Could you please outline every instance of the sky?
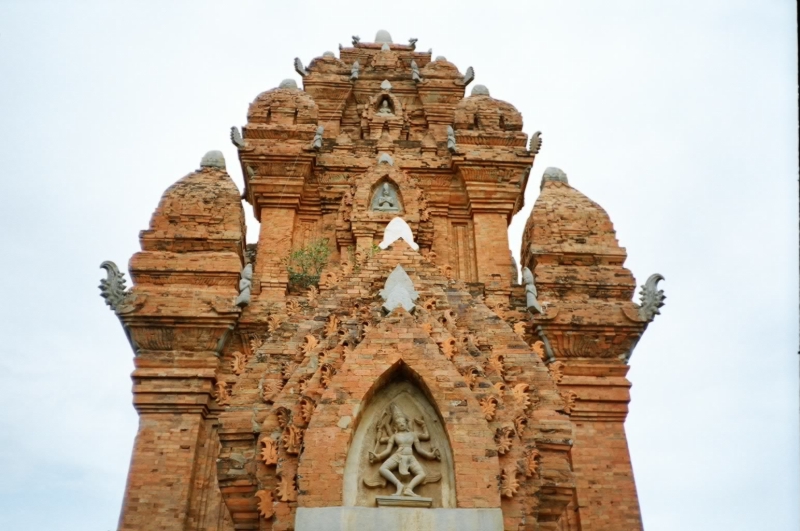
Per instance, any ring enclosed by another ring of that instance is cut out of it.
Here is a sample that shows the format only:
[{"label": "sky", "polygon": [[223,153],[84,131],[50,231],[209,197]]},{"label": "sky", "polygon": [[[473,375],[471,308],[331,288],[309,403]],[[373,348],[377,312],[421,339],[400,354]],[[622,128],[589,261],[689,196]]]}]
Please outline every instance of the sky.
[{"label": "sky", "polygon": [[[260,93],[295,75],[293,57],[308,62],[359,34],[367,42],[383,27],[400,43],[416,36],[418,48],[445,56],[463,72],[472,65],[478,82],[522,112],[527,134],[542,130],[543,147],[534,164],[523,210],[510,225],[510,246],[518,258],[522,231],[546,166],[563,168],[573,186],[607,209],[639,285],[654,271],[665,276],[666,305],[648,329],[631,358],[632,401],[626,428],[645,528],[649,531],[794,530],[800,526],[800,471],[798,434],[798,140],[796,3],[788,0],[448,1],[163,2],[0,0],[0,265],[0,320],[3,339],[0,349],[0,529],[115,530],[138,418],[131,404],[132,354],[118,321],[99,296],[100,262],[111,259],[124,268],[165,188],[197,167],[206,150],[222,149],[236,185],[243,183],[228,128],[245,123],[248,104]],[[248,241],[255,241],[259,225],[248,213]]]}]

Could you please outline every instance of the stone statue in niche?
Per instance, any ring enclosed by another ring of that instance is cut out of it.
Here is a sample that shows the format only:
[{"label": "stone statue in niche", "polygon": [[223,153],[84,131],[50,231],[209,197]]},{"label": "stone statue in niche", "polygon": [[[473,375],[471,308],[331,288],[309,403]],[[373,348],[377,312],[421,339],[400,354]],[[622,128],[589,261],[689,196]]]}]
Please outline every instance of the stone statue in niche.
[{"label": "stone statue in niche", "polygon": [[376,115],[385,116],[393,116],[394,113],[387,98],[382,99],[382,100]]},{"label": "stone statue in niche", "polygon": [[396,212],[400,211],[400,204],[396,188],[390,182],[384,182],[376,191],[373,197],[371,206],[373,211],[390,212]]},{"label": "stone statue in niche", "polygon": [[[393,506],[412,507],[456,508],[454,471],[452,450],[440,416],[425,394],[411,380],[403,368],[387,377],[390,382],[376,392],[365,407],[349,448],[345,466],[343,506],[389,507]],[[403,493],[407,488],[412,494]]]},{"label": "stone statue in niche", "polygon": [[[441,475],[427,473],[415,456],[415,452],[426,459],[441,461],[441,451],[433,445],[429,451],[422,447],[421,442],[431,439],[424,419],[414,419],[414,423],[421,429],[419,433],[410,426],[409,420],[396,404],[392,403],[376,425],[376,442],[374,450],[368,453],[370,463],[383,460],[379,473],[382,478],[376,479],[364,478],[364,484],[370,487],[384,487],[387,480],[397,487],[394,496],[420,497],[412,489],[423,483],[433,483],[441,480]],[[394,470],[402,477],[413,476],[405,485],[399,480]],[[381,452],[375,453],[381,444],[386,444],[386,448]],[[391,453],[396,445],[397,451]]]}]

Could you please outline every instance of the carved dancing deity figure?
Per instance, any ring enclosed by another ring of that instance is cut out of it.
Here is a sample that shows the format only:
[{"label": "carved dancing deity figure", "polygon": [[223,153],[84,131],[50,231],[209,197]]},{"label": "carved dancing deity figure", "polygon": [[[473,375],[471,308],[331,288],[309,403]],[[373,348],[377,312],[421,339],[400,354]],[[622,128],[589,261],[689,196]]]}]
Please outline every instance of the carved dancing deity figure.
[{"label": "carved dancing deity figure", "polygon": [[[396,431],[393,435],[388,435],[386,423],[382,421],[377,423],[376,450],[383,442],[387,445],[385,449],[377,454],[370,451],[368,455],[370,463],[385,460],[381,466],[379,472],[382,477],[396,486],[395,496],[403,496],[420,497],[412,490],[423,482],[428,483],[437,481],[442,477],[438,474],[428,475],[414,455],[414,451],[427,459],[434,460],[441,460],[441,454],[438,448],[432,447],[430,451],[425,450],[421,445],[421,441],[428,441],[430,437],[424,419],[414,419],[415,423],[421,428],[422,434],[410,429],[408,419],[396,404],[391,404],[389,408],[391,412],[391,422]],[[400,476],[406,476],[412,473],[413,477],[405,486],[392,471],[397,470]],[[391,454],[396,445],[398,450]]]},{"label": "carved dancing deity figure", "polygon": [[380,107],[376,114],[379,115],[391,115],[395,114],[392,111],[391,107],[390,107],[388,99],[384,98],[381,103]]}]

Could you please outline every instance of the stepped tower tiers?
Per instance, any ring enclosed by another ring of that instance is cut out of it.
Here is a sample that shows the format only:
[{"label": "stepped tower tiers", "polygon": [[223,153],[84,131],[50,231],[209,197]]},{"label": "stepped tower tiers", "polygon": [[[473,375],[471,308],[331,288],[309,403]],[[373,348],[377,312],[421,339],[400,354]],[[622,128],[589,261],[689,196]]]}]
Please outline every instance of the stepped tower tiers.
[{"label": "stepped tower tiers", "polygon": [[[602,208],[570,186],[563,171],[548,167],[523,237],[521,285],[508,246],[507,225],[519,209],[542,135],[523,134],[521,113],[479,84],[466,93],[475,74],[409,44],[397,44],[382,30],[371,44],[354,37],[351,46],[295,66],[304,88],[291,79],[257,96],[247,111],[247,125],[230,129],[246,184],[242,195],[230,178],[221,152],[208,152],[198,169],[166,190],[129,265],[133,288],[111,261],[100,292],[120,320],[134,352],[133,396],[140,419],[119,525],[119,530],[308,530],[608,531],[642,529],[623,425],[629,400],[628,361],[639,338],[664,302],[655,274],[643,285],[641,304],[631,302],[635,284],[609,218]],[[246,245],[242,197],[251,205],[261,227],[257,245]]]}]

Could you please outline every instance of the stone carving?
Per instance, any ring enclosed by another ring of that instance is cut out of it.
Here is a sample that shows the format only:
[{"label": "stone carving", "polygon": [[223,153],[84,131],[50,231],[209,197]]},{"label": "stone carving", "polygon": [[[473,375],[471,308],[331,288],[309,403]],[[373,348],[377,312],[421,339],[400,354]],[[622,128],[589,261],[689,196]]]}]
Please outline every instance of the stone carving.
[{"label": "stone carving", "polygon": [[99,287],[101,293],[101,297],[105,299],[106,304],[114,311],[117,312],[126,294],[126,289],[124,273],[120,272],[115,263],[111,261],[105,261],[99,266],[107,271],[107,279],[101,279]]},{"label": "stone carving", "polygon": [[313,350],[320,343],[313,335],[309,334],[304,337],[305,343],[301,347],[301,351],[304,356],[309,356]]},{"label": "stone carving", "polygon": [[494,353],[487,362],[488,366],[502,379],[505,379],[505,367],[504,356],[499,353]]},{"label": "stone carving", "polygon": [[538,354],[541,359],[545,361],[546,357],[544,346],[544,343],[541,341],[535,341],[531,346],[532,350],[537,354]]},{"label": "stone carving", "polygon": [[447,149],[452,153],[457,153],[457,148],[455,136],[453,127],[449,124],[447,127]]},{"label": "stone carving", "polygon": [[526,477],[536,477],[538,474],[539,461],[541,457],[540,453],[535,449],[530,449],[525,453],[524,462],[524,473]]},{"label": "stone carving", "polygon": [[480,401],[480,406],[486,420],[490,422],[494,420],[497,411],[498,401],[494,396],[488,396]]},{"label": "stone carving", "polygon": [[387,225],[385,230],[383,239],[379,245],[380,249],[386,249],[397,240],[402,238],[413,249],[417,251],[419,250],[419,246],[414,240],[413,234],[408,224],[401,217],[394,217]]},{"label": "stone carving", "polygon": [[282,439],[285,450],[288,454],[294,455],[298,455],[301,449],[303,437],[303,429],[293,424],[286,426],[282,436]]},{"label": "stone carving", "polygon": [[429,323],[425,322],[427,323],[422,323],[421,328],[429,335],[431,335],[433,330],[431,323]]},{"label": "stone carving", "polygon": [[495,441],[497,446],[497,450],[500,455],[505,455],[511,449],[513,442],[514,428],[510,426],[496,428],[495,437]]},{"label": "stone carving", "polygon": [[569,415],[574,408],[576,404],[577,394],[572,391],[564,391],[560,393],[560,394],[565,404],[563,408],[564,412]]},{"label": "stone carving", "polygon": [[527,427],[528,423],[528,419],[523,415],[519,415],[513,419],[514,425],[517,436],[521,438],[523,436],[524,432]]},{"label": "stone carving", "polygon": [[327,289],[331,289],[331,288],[335,287],[339,280],[337,275],[332,271],[328,271],[323,274],[320,283],[320,287]]},{"label": "stone carving", "polygon": [[223,381],[217,381],[212,392],[212,396],[217,402],[220,406],[229,404],[230,397],[227,386],[227,383]]},{"label": "stone carving", "polygon": [[337,336],[339,332],[340,321],[335,314],[331,314],[327,320],[325,329],[324,333],[326,338],[329,338],[333,336]]},{"label": "stone carving", "polygon": [[272,465],[276,465],[278,461],[278,446],[276,441],[269,437],[266,437],[261,440],[262,447],[260,456],[265,465],[269,466]]},{"label": "stone carving", "polygon": [[371,205],[373,211],[390,212],[396,212],[400,211],[400,204],[396,188],[394,185],[388,182],[383,182],[381,186],[374,193]]},{"label": "stone carving", "polygon": [[[422,447],[421,442],[431,439],[424,419],[414,419],[414,423],[421,429],[420,433],[412,429],[406,416],[396,404],[392,403],[376,425],[377,436],[374,450],[368,453],[369,462],[384,461],[379,470],[382,479],[363,478],[366,486],[373,487],[384,487],[388,479],[396,488],[395,496],[420,497],[413,491],[417,485],[440,481],[442,475],[427,473],[415,456],[415,452],[425,458],[431,460],[441,460],[440,450],[432,445],[429,451]],[[395,469],[402,476],[414,475],[405,485],[394,473]],[[386,444],[386,448],[380,452],[376,453],[381,444]],[[398,450],[391,453],[396,445]]]},{"label": "stone carving", "polygon": [[309,73],[299,58],[295,58],[294,61],[294,68],[297,73],[302,77],[306,77]]},{"label": "stone carving", "polygon": [[416,38],[409,38],[408,41],[412,51],[416,49],[416,42],[419,40]]},{"label": "stone carving", "polygon": [[474,80],[475,76],[474,70],[471,66],[467,68],[466,72],[461,81],[464,86],[468,85]]},{"label": "stone carving", "polygon": [[412,281],[399,263],[388,277],[384,288],[379,293],[385,302],[382,306],[386,311],[390,313],[400,305],[408,312],[412,312],[416,301],[419,295],[415,289]]},{"label": "stone carving", "polygon": [[509,465],[502,469],[500,484],[500,489],[502,497],[510,498],[517,493],[520,483],[516,478],[517,474],[517,469],[516,465]]},{"label": "stone carving", "polygon": [[381,29],[376,32],[376,34],[374,42],[377,43],[390,44],[393,42],[390,34],[387,30]]},{"label": "stone carving", "polygon": [[317,150],[321,149],[323,144],[323,140],[324,126],[321,125],[317,127],[311,146],[313,150]]},{"label": "stone carving", "polygon": [[378,158],[377,162],[379,165],[385,163],[389,165],[389,166],[393,166],[394,165],[394,161],[392,157],[388,154],[386,153],[381,153]]},{"label": "stone carving", "polygon": [[531,399],[529,393],[529,385],[525,383],[520,383],[515,385],[512,391],[514,396],[515,401],[521,408],[521,409],[525,410],[529,407],[531,403]]},{"label": "stone carving", "polygon": [[283,89],[298,89],[298,87],[296,81],[292,79],[287,78],[287,79],[282,80],[278,88]]},{"label": "stone carving", "polygon": [[358,45],[360,41],[360,37],[356,35],[352,36],[352,45],[354,46]]},{"label": "stone carving", "polygon": [[247,306],[251,300],[251,293],[253,270],[252,264],[247,264],[241,271],[240,275],[239,288],[240,292],[235,301],[235,305],[239,307]]},{"label": "stone carving", "polygon": [[456,341],[454,338],[450,338],[441,342],[439,345],[443,353],[448,360],[452,360],[452,359],[457,352]]},{"label": "stone carving", "polygon": [[245,148],[245,143],[238,127],[233,126],[230,130],[230,137],[231,141],[237,148],[241,149]]},{"label": "stone carving", "polygon": [[378,110],[376,112],[376,116],[394,116],[394,112],[393,112],[389,103],[388,99],[384,98],[382,100]]},{"label": "stone carving", "polygon": [[269,315],[267,319],[268,333],[271,334],[275,333],[282,324],[282,319],[278,316],[273,314]]},{"label": "stone carving", "polygon": [[281,382],[275,379],[267,379],[269,380],[262,379],[259,383],[259,390],[261,398],[265,403],[271,403],[274,399],[278,392],[279,393],[282,387]]},{"label": "stone carving", "polygon": [[419,68],[417,64],[414,60],[412,60],[410,66],[411,66],[412,76],[412,80],[416,82],[418,82],[422,80],[420,73]]},{"label": "stone carving", "polygon": [[522,321],[518,321],[520,322],[515,323],[513,327],[514,332],[521,337],[525,336],[526,327],[526,323]]},{"label": "stone carving", "polygon": [[533,156],[539,153],[542,144],[541,131],[536,131],[531,137],[529,143],[528,149]]},{"label": "stone carving", "polygon": [[[320,383],[323,388],[327,389],[331,381],[333,376],[336,372],[336,369],[331,365],[326,363],[321,366],[320,371]],[[341,356],[344,357],[344,354]]]},{"label": "stone carving", "polygon": [[551,346],[549,341],[544,332],[544,330],[541,326],[537,326],[536,331],[542,342],[545,356],[545,361],[550,362],[556,360]]},{"label": "stone carving", "polygon": [[391,48],[388,43],[384,43],[381,48],[381,51],[391,51]]},{"label": "stone carving", "polygon": [[655,316],[660,314],[659,309],[664,306],[665,297],[663,290],[657,290],[657,283],[666,279],[661,275],[657,273],[650,276],[641,288],[640,297],[641,305],[639,309],[639,316],[644,320],[648,322],[652,322]]},{"label": "stone carving", "polygon": [[240,375],[244,372],[247,360],[246,356],[242,353],[237,351],[233,353],[233,359],[231,362],[231,367],[232,371],[236,376]]},{"label": "stone carving", "polygon": [[258,506],[259,512],[263,518],[269,519],[274,515],[273,496],[271,491],[263,490],[258,490],[255,495],[259,500]]},{"label": "stone carving", "polygon": [[550,370],[551,376],[556,384],[560,383],[563,378],[563,371],[564,363],[560,361],[556,361],[548,364],[548,369]]},{"label": "stone carving", "polygon": [[489,90],[486,86],[481,84],[476,84],[473,88],[471,92],[471,96],[490,96],[490,94]]},{"label": "stone carving", "polygon": [[318,295],[319,295],[319,290],[316,286],[312,285],[311,285],[308,290],[307,295],[309,304],[313,305],[316,303]]},{"label": "stone carving", "polygon": [[522,273],[522,277],[526,292],[526,306],[528,309],[532,309],[537,313],[545,313],[537,300],[537,291],[534,282],[534,278],[531,271],[528,267],[524,267]]},{"label": "stone carving", "polygon": [[200,165],[201,169],[204,168],[214,168],[224,170],[226,169],[226,166],[224,156],[221,151],[213,150],[206,153],[201,160]]},{"label": "stone carving", "polygon": [[359,78],[359,74],[360,66],[358,62],[359,61],[354,61],[353,66],[352,64],[351,69],[350,80],[353,81],[357,80]]},{"label": "stone carving", "polygon": [[[380,86],[380,88],[384,91],[391,91],[392,87],[391,83],[386,79],[384,80],[383,80]],[[383,100],[386,101],[386,99]]]},{"label": "stone carving", "polygon": [[296,369],[298,364],[294,362],[284,362],[281,369],[281,373],[283,381],[288,381]]},{"label": "stone carving", "polygon": [[300,414],[304,422],[308,424],[310,421],[316,406],[315,402],[309,397],[303,397],[300,401]]},{"label": "stone carving", "polygon": [[299,313],[301,309],[299,302],[295,299],[288,299],[285,304],[285,308],[288,315],[293,315]]},{"label": "stone carving", "polygon": [[297,492],[294,474],[287,471],[278,471],[279,482],[277,488],[277,493],[280,500],[284,502],[289,502],[296,501],[297,497]]}]

